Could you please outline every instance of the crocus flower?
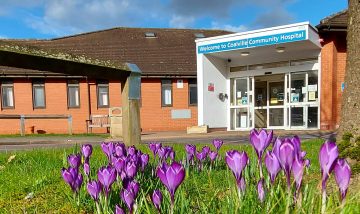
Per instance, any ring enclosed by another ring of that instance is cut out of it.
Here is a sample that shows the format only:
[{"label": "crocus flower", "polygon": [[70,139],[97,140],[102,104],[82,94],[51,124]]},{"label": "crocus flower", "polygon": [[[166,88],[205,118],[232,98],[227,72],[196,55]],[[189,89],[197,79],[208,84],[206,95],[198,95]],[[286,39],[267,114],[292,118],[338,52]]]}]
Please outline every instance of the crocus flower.
[{"label": "crocus flower", "polygon": [[348,163],[343,159],[337,159],[336,163],[335,161],[334,169],[335,179],[339,187],[340,192],[342,200],[344,200],[346,196],[348,188],[350,181],[351,173],[351,169]]},{"label": "crocus flower", "polygon": [[116,170],[119,175],[120,175],[121,171],[123,170],[125,165],[125,161],[124,157],[112,157],[112,164]]},{"label": "crocus flower", "polygon": [[92,153],[93,147],[92,149],[92,145],[88,144],[84,144],[86,145],[82,145],[81,150],[83,155],[85,159],[85,160],[89,160],[90,157]]},{"label": "crocus flower", "polygon": [[123,188],[127,189],[131,189],[134,193],[135,197],[137,196],[140,186],[139,183],[134,180],[129,178],[125,178],[123,181]]},{"label": "crocus flower", "polygon": [[134,147],[136,146],[131,146],[129,147],[127,152],[129,153],[127,154],[131,156],[136,154],[137,152],[136,148]]},{"label": "crocus flower", "polygon": [[129,210],[129,213],[132,213],[133,206],[135,199],[135,195],[132,189],[131,188],[127,189],[123,188],[120,193],[121,198],[125,204],[126,204]]},{"label": "crocus flower", "polygon": [[309,160],[305,159],[305,160],[298,156],[295,156],[294,162],[293,162],[292,166],[292,170],[295,182],[296,182],[296,189],[299,190],[302,182],[303,173],[305,168],[305,166],[309,166],[310,163]]},{"label": "crocus flower", "polygon": [[98,181],[92,181],[88,182],[87,186],[87,190],[89,194],[93,199],[94,201],[98,201],[99,197],[102,187],[100,182]]},{"label": "crocus flower", "polygon": [[148,163],[149,159],[149,155],[147,154],[142,154],[141,157],[141,167],[142,171],[143,171]]},{"label": "crocus flower", "polygon": [[288,190],[290,190],[291,181],[290,180],[292,166],[295,159],[295,149],[293,143],[289,140],[291,139],[285,139],[283,143],[281,145],[279,149],[279,160],[280,164],[284,171],[287,179]]},{"label": "crocus flower", "polygon": [[79,154],[70,154],[67,159],[68,159],[68,162],[71,167],[75,168],[79,168],[79,167],[81,164],[81,155]]},{"label": "crocus flower", "polygon": [[174,161],[175,157],[175,151],[171,150],[169,153],[169,156],[172,161]]},{"label": "crocus flower", "polygon": [[196,152],[196,156],[199,161],[202,162],[204,161],[207,156],[207,153],[203,151],[199,152]]},{"label": "crocus flower", "polygon": [[223,144],[223,141],[219,139],[214,139],[212,142],[212,143],[216,149],[218,152]]},{"label": "crocus flower", "polygon": [[68,183],[74,193],[75,191],[77,194],[80,189],[83,179],[82,174],[78,172],[78,168],[69,167],[68,169],[64,168],[62,168],[61,173],[63,178],[66,183]]},{"label": "crocus flower", "polygon": [[102,150],[108,158],[109,160],[110,161],[115,151],[115,146],[113,142],[102,142],[101,144],[101,148]]},{"label": "crocus flower", "polygon": [[263,129],[259,132],[255,129],[254,129],[250,131],[250,141],[256,152],[258,157],[258,160],[261,161],[263,153],[267,147],[268,147],[272,140],[273,136],[273,131],[270,131],[269,133],[264,129]]},{"label": "crocus flower", "polygon": [[160,190],[155,190],[152,195],[152,201],[157,210],[160,212],[160,210],[162,199],[163,198],[162,194]]},{"label": "crocus flower", "polygon": [[98,171],[98,179],[100,183],[101,183],[104,188],[105,194],[105,196],[108,196],[109,191],[110,193],[111,186],[114,182],[116,178],[116,172],[115,168],[111,167],[112,166],[108,166],[106,167],[101,167]]},{"label": "crocus flower", "polygon": [[125,214],[125,213],[122,208],[117,205],[116,204],[115,213],[116,214]]},{"label": "crocus flower", "polygon": [[84,172],[86,176],[89,176],[90,172],[90,166],[88,162],[85,162],[83,165]]},{"label": "crocus flower", "polygon": [[165,185],[169,192],[171,197],[171,203],[174,204],[174,196],[176,191],[179,186],[183,181],[185,177],[185,170],[183,166],[179,163],[175,161],[170,164],[172,165],[167,165],[166,163],[162,163],[157,169],[157,173],[156,171],[158,177],[164,185]]},{"label": "crocus flower", "polygon": [[319,160],[321,169],[322,177],[322,188],[324,192],[326,188],[326,182],[332,170],[333,170],[334,164],[337,158],[339,153],[338,150],[336,143],[327,141],[321,146],[319,154]]},{"label": "crocus flower", "polygon": [[117,157],[121,157],[126,156],[126,148],[124,143],[120,142],[118,144],[117,142],[114,146],[115,150],[115,153]]},{"label": "crocus flower", "polygon": [[137,165],[135,161],[127,161],[126,166],[125,164],[125,168],[124,170],[127,176],[127,177],[132,178],[136,175],[137,171]]},{"label": "crocus flower", "polygon": [[166,159],[166,157],[167,149],[164,147],[162,147],[158,149],[157,152],[158,155],[160,160]]},{"label": "crocus flower", "polygon": [[187,155],[187,160],[188,162],[192,161],[193,163],[193,159],[195,155],[196,151],[196,147],[195,145],[187,144],[185,147],[185,148]]},{"label": "crocus flower", "polygon": [[265,179],[261,178],[258,183],[257,186],[258,197],[261,202],[264,202],[265,196],[264,184],[264,180]]},{"label": "crocus flower", "polygon": [[214,151],[210,151],[209,153],[209,157],[211,161],[213,161],[217,158],[218,154],[218,153]]},{"label": "crocus flower", "polygon": [[202,149],[202,151],[206,156],[210,151],[210,147],[206,146],[205,145]]},{"label": "crocus flower", "polygon": [[242,177],[242,172],[246,166],[249,162],[249,159],[246,153],[247,152],[241,152],[234,150],[230,150],[232,151],[228,151],[226,154],[225,160],[228,166],[232,171],[235,177],[237,185],[239,190],[243,190],[245,188],[243,183],[241,186],[241,182],[244,182],[245,184],[245,180],[241,181]]},{"label": "crocus flower", "polygon": [[154,156],[155,159],[158,149],[159,149],[163,146],[162,145],[161,143],[149,143],[149,148],[152,152]]},{"label": "crocus flower", "polygon": [[264,160],[266,168],[270,176],[271,183],[273,184],[277,175],[281,169],[280,163],[279,163],[278,159],[273,152],[269,151],[267,151],[266,155]]}]

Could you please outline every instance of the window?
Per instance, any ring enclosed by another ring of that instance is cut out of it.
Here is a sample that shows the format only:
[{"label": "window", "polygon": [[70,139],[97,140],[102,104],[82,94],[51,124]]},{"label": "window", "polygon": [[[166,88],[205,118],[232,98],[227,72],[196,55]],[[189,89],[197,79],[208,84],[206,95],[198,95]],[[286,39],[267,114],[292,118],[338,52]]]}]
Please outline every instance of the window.
[{"label": "window", "polygon": [[170,80],[161,80],[161,98],[162,106],[172,106],[172,81]]},{"label": "window", "polygon": [[145,37],[148,38],[156,38],[156,34],[153,32],[145,32]]},{"label": "window", "polygon": [[100,108],[104,108],[109,107],[109,83],[106,81],[98,81],[97,87],[97,91],[98,107]]},{"label": "window", "polygon": [[68,108],[76,108],[80,107],[80,103],[79,86],[79,82],[76,80],[69,80],[67,86],[68,104]]},{"label": "window", "polygon": [[189,79],[189,105],[197,105],[197,80],[195,79]]},{"label": "window", "polygon": [[45,84],[44,80],[34,80],[33,83],[33,107],[36,108],[45,108],[46,103],[45,100]]},{"label": "window", "polygon": [[14,91],[13,82],[11,81],[2,81],[1,90],[2,104],[2,108],[14,108]]}]

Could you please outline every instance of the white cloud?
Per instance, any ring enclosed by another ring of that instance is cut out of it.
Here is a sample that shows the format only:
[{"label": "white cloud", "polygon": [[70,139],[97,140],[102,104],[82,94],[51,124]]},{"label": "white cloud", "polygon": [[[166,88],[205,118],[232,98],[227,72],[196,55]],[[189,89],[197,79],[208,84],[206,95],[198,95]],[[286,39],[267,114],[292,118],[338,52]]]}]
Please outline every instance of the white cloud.
[{"label": "white cloud", "polygon": [[173,15],[170,21],[169,22],[169,26],[173,28],[184,28],[192,26],[195,21],[195,18],[190,16],[183,16]]},{"label": "white cloud", "polygon": [[243,32],[249,30],[247,29],[249,28],[244,25],[240,25],[236,26],[236,25],[225,24],[221,24],[217,22],[212,22],[211,25],[212,27],[210,28],[216,29],[225,30],[233,32]]}]

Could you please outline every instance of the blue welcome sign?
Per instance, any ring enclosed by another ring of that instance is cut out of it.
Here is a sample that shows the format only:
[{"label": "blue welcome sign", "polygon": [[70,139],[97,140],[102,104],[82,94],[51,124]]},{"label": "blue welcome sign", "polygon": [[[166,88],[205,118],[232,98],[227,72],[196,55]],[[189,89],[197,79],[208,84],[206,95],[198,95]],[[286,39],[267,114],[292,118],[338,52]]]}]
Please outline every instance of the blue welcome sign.
[{"label": "blue welcome sign", "polygon": [[255,47],[270,45],[278,44],[297,41],[301,41],[306,39],[306,30],[296,31],[292,32],[277,34],[263,36],[230,41],[199,46],[198,49],[198,53],[201,54],[211,53],[216,52],[233,50],[240,49]]}]

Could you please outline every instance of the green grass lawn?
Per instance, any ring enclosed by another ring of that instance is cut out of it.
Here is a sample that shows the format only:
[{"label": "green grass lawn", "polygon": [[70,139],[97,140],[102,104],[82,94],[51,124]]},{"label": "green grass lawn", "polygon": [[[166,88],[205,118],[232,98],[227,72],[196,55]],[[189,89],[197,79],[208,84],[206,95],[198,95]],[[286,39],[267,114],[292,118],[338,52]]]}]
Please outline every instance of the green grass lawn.
[{"label": "green grass lawn", "polygon": [[[283,213],[283,202],[285,187],[285,178],[281,173],[276,180],[282,184],[268,191],[266,202],[262,204],[257,200],[256,189],[257,178],[255,153],[250,145],[225,145],[220,149],[222,160],[215,166],[206,165],[204,170],[200,172],[192,168],[188,171],[184,182],[177,192],[175,213],[236,213],[240,210],[250,213]],[[49,149],[0,153],[0,213],[93,213],[94,205],[84,189],[81,190],[81,202],[78,208],[71,200],[72,194],[69,187],[62,179],[60,171],[63,166],[67,166],[66,156],[79,149],[75,147],[70,149]],[[322,140],[304,141],[301,148],[307,152],[306,157],[310,159],[311,165],[306,174],[303,183],[304,198],[303,207],[296,210],[301,213],[309,213],[309,209],[313,213],[320,209],[320,187],[319,183],[321,179],[318,160],[318,153]],[[244,197],[240,199],[236,195],[235,179],[223,161],[225,152],[231,149],[244,150],[249,154],[251,163],[246,172],[247,191]],[[155,209],[152,205],[149,196],[155,188],[160,188],[165,191],[157,178],[151,176],[151,166],[137,178],[141,186],[141,193],[138,197],[138,213],[154,213]],[[92,157],[90,161],[92,177],[96,177],[96,170],[108,162],[100,147],[95,147]],[[348,196],[347,212],[360,213],[360,197],[357,186],[355,189],[350,186]],[[329,212],[339,213],[338,193],[331,176],[329,188],[332,193],[328,201]],[[185,155],[184,145],[173,145],[178,160],[183,159]],[[120,202],[119,191],[115,189],[111,197],[114,204]],[[146,145],[139,145],[138,148],[145,152],[151,154]],[[25,199],[28,194],[33,195],[31,199]],[[154,167],[153,159],[149,163]],[[167,193],[163,196],[167,200]],[[14,158],[9,161],[10,156]],[[197,147],[205,146],[202,144]]]}]

